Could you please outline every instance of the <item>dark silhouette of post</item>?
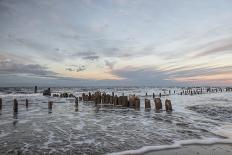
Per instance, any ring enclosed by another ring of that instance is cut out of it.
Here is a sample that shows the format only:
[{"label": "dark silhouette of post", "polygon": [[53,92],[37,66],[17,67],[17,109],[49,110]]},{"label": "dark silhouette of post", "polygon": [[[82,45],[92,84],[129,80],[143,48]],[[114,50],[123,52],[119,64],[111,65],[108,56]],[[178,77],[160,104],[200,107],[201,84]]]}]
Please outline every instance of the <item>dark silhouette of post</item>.
[{"label": "dark silhouette of post", "polygon": [[14,113],[17,113],[18,111],[18,103],[17,99],[14,99],[14,103],[13,108]]},{"label": "dark silhouette of post", "polygon": [[150,109],[151,107],[150,100],[149,99],[145,99],[145,109]]},{"label": "dark silhouette of post", "polygon": [[34,93],[37,93],[37,86],[35,86],[34,91]]},{"label": "dark silhouette of post", "polygon": [[165,102],[165,107],[166,111],[172,111],[172,107],[171,100],[166,99]]},{"label": "dark silhouette of post", "polygon": [[155,105],[155,109],[157,110],[161,110],[162,108],[162,103],[160,98],[156,98],[154,99]]},{"label": "dark silhouette of post", "polygon": [[28,99],[26,99],[26,108],[28,108]]},{"label": "dark silhouette of post", "polygon": [[48,103],[48,109],[51,110],[52,110],[53,103],[54,102],[50,101]]}]

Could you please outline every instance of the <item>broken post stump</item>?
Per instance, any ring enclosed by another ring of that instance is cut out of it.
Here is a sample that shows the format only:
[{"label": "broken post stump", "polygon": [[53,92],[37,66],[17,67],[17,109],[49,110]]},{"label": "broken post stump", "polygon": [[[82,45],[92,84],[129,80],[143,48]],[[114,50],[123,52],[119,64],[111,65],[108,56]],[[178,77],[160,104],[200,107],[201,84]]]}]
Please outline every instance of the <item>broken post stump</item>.
[{"label": "broken post stump", "polygon": [[151,107],[150,100],[149,99],[145,99],[145,109],[150,109]]},{"label": "broken post stump", "polygon": [[48,89],[43,91],[43,96],[51,96],[51,91],[49,87]]},{"label": "broken post stump", "polygon": [[14,99],[14,103],[13,108],[14,113],[17,113],[18,111],[18,103],[17,99]]},{"label": "broken post stump", "polygon": [[156,98],[154,99],[155,105],[155,109],[158,110],[162,109],[162,103],[160,98]]},{"label": "broken post stump", "polygon": [[140,109],[140,101],[139,97],[136,97],[135,100],[135,109]]},{"label": "broken post stump", "polygon": [[118,105],[118,96],[116,94],[113,99],[113,103],[114,105]]},{"label": "broken post stump", "polygon": [[166,111],[172,111],[172,107],[171,100],[166,99],[165,102],[165,107]]},{"label": "broken post stump", "polygon": [[75,106],[78,107],[78,99],[79,98],[75,97]]},{"label": "broken post stump", "polygon": [[28,99],[26,99],[26,108],[28,108]]},{"label": "broken post stump", "polygon": [[37,93],[37,86],[35,86],[34,91],[34,93]]},{"label": "broken post stump", "polygon": [[54,102],[50,101],[48,103],[48,109],[51,110],[52,110],[53,103]]}]

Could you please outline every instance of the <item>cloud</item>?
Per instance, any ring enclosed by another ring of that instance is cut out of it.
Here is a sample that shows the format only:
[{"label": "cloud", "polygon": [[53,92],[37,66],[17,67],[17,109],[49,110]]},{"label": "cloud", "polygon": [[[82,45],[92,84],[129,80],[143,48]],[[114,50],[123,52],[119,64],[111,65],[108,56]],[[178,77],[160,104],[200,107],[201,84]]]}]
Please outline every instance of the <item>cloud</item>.
[{"label": "cloud", "polygon": [[231,53],[232,49],[232,38],[227,38],[225,39],[226,38],[222,39],[216,41],[210,42],[206,44],[201,46],[202,47],[199,47],[200,52],[199,52],[193,56],[195,57],[193,58],[197,58],[210,55],[215,54],[222,54],[226,52]]},{"label": "cloud", "polygon": [[105,60],[105,65],[111,69],[113,69],[116,63],[116,61],[113,61]]},{"label": "cloud", "polygon": [[89,60],[93,61],[99,59],[99,56],[95,55],[89,55],[91,56],[87,56],[81,57],[85,60]]},{"label": "cloud", "polygon": [[169,85],[174,85],[178,83],[174,80],[171,80],[168,72],[157,69],[154,67],[143,67],[139,68],[133,67],[128,67],[120,69],[112,70],[112,74],[118,76],[125,79],[121,80],[129,84],[136,85],[148,85],[152,86]]},{"label": "cloud", "polygon": [[23,74],[34,75],[44,77],[53,77],[57,75],[58,74],[52,71],[49,71],[48,68],[37,64],[25,64],[15,61],[17,60],[8,59],[10,58],[1,57],[0,62],[0,73],[3,74]]},{"label": "cloud", "polygon": [[67,71],[75,72],[73,71],[78,72],[79,72],[83,71],[87,69],[86,66],[82,65],[81,66],[73,65],[70,67],[64,69]]}]

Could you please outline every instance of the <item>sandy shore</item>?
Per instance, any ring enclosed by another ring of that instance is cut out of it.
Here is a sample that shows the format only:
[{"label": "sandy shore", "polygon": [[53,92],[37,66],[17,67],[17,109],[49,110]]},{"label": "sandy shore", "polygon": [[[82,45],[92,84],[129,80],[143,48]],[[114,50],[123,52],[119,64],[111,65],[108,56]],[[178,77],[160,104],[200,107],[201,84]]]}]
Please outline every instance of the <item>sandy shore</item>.
[{"label": "sandy shore", "polygon": [[186,145],[179,148],[173,149],[162,150],[158,151],[154,151],[146,153],[145,155],[232,155],[232,144],[214,144],[212,145]]}]

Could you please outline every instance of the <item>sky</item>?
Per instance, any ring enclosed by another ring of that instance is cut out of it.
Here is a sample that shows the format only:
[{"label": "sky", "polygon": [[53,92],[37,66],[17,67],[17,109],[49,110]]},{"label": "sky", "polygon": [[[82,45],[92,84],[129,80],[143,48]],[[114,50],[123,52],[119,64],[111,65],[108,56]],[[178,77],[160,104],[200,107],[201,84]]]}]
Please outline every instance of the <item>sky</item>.
[{"label": "sky", "polygon": [[0,0],[0,86],[31,86],[35,85],[48,86],[106,86],[117,85],[128,86],[132,85],[151,86],[207,85],[224,86],[232,85],[232,0],[196,0],[192,1],[180,0],[71,0],[67,1],[61,0]]}]

